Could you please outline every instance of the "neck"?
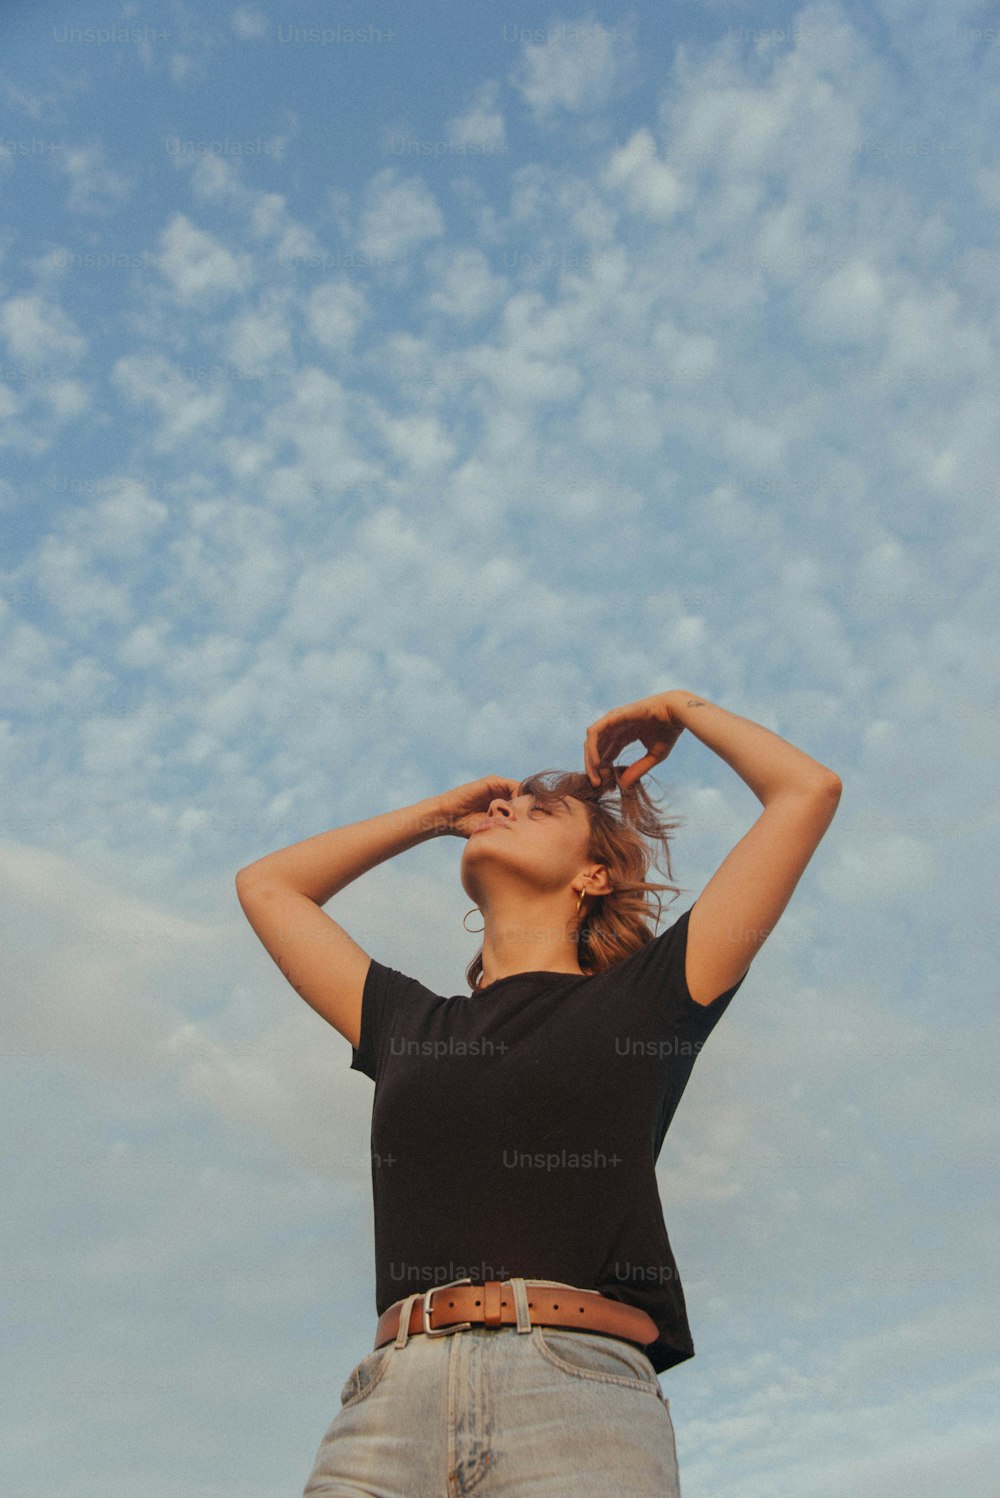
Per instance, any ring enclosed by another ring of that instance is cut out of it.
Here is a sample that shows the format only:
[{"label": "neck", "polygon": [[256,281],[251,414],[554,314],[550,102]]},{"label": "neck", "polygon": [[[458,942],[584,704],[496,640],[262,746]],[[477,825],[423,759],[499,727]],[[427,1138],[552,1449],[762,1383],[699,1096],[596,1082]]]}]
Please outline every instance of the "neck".
[{"label": "neck", "polygon": [[522,972],[546,971],[582,974],[577,952],[577,919],[564,891],[548,900],[534,896],[529,900],[508,899],[491,904],[484,914],[482,986]]}]

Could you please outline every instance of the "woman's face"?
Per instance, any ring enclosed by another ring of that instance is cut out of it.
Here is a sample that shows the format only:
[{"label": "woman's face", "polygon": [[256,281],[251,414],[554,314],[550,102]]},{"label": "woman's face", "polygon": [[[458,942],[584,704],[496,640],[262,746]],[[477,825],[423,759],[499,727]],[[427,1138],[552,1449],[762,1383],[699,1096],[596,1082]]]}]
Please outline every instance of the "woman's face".
[{"label": "woman's face", "polygon": [[528,794],[516,794],[510,798],[495,797],[468,838],[463,851],[461,874],[463,889],[479,903],[492,875],[501,877],[504,870],[537,887],[539,892],[566,888],[589,860],[590,818],[584,803],[570,796],[561,802],[544,804]]}]

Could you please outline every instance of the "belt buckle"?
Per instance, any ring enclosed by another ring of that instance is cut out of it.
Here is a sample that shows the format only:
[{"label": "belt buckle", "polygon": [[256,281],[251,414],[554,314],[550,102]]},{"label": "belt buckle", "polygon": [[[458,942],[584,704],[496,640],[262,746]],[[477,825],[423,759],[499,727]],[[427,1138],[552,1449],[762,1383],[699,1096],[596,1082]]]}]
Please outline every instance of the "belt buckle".
[{"label": "belt buckle", "polygon": [[472,1322],[460,1322],[442,1328],[432,1329],[430,1325],[431,1303],[431,1298],[437,1291],[455,1287],[462,1284],[472,1284],[471,1277],[465,1277],[442,1285],[434,1286],[423,1295],[423,1333],[430,1337],[441,1336],[471,1328]]}]

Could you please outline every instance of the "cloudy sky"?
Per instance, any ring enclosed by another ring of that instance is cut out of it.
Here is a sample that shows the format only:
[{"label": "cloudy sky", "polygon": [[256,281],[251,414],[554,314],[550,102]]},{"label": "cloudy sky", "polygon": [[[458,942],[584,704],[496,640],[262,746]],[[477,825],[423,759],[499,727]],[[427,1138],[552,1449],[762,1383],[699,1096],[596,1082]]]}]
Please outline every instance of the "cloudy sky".
[{"label": "cloudy sky", "polygon": [[[372,1082],[349,1069],[350,1046],[296,996],[246,926],[232,888],[235,870],[272,849],[483,775],[579,767],[585,727],[608,708],[669,687],[688,688],[772,728],[842,775],[837,819],[698,1066],[659,1161],[660,1192],[686,1290],[698,1357],[660,1378],[674,1413],[685,1498],[987,1498],[1000,1460],[995,1347],[996,972],[986,944],[996,925],[997,505],[1000,462],[1000,15],[981,0],[817,0],[804,6],[719,0],[541,9],[482,1],[118,5],[7,0],[0,23],[0,423],[3,1004],[5,1359],[0,1479],[17,1498],[277,1498],[300,1491],[349,1369],[372,1345],[374,1307],[368,1138]],[[372,956],[454,994],[477,942],[463,931],[458,840],[421,846],[368,875],[335,902],[337,917]],[[723,761],[686,734],[652,787],[686,822],[673,847],[683,911],[761,810]]]}]

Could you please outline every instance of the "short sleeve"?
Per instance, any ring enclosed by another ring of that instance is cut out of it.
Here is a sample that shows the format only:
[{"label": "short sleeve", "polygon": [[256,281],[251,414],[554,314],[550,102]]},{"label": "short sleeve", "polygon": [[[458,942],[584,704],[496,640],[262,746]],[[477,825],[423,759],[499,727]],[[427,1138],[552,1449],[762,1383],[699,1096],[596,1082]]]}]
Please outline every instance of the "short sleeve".
[{"label": "short sleeve", "polygon": [[700,1004],[692,998],[686,981],[686,959],[689,917],[692,912],[690,908],[636,953],[626,960],[633,970],[630,976],[649,998],[650,1003],[680,1031],[689,1032],[703,1039],[711,1032],[746,978],[747,972],[730,988],[717,996],[708,1004]]},{"label": "short sleeve", "polygon": [[389,1038],[397,1022],[401,1007],[419,995],[426,995],[427,991],[415,980],[372,959],[365,981],[362,1000],[361,1029],[358,1048],[352,1047],[352,1057],[349,1069],[361,1072],[376,1082],[388,1048]]}]

